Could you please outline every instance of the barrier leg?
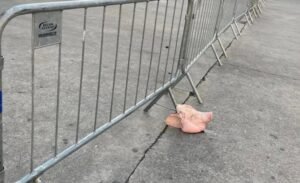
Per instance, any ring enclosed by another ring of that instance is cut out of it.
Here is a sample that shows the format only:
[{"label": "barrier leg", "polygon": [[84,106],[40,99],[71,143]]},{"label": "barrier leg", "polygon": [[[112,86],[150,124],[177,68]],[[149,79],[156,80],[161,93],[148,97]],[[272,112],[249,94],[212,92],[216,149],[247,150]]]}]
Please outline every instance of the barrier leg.
[{"label": "barrier leg", "polygon": [[262,9],[261,11],[260,2],[257,6],[258,9],[260,14],[262,14]]},{"label": "barrier leg", "polygon": [[251,11],[248,11],[248,14],[251,22],[253,25],[254,21],[253,18],[251,14]]},{"label": "barrier leg", "polygon": [[222,62],[219,57],[214,45],[212,43],[211,45],[212,49],[217,59],[219,66],[222,66],[223,65]]},{"label": "barrier leg", "polygon": [[168,92],[170,97],[175,109],[176,109],[177,104],[178,104],[176,100],[173,92],[171,88],[168,88]]},{"label": "barrier leg", "polygon": [[255,17],[256,18],[258,18],[257,11],[256,13],[255,5],[252,10]]},{"label": "barrier leg", "polygon": [[161,97],[166,93],[164,92],[163,92],[155,98],[145,107],[144,112],[148,112],[153,106],[153,105],[157,103],[157,101],[161,99]]},{"label": "barrier leg", "polygon": [[245,16],[247,23],[250,27],[251,23],[247,14],[246,12]]},{"label": "barrier leg", "polygon": [[252,14],[255,20],[257,17],[257,15],[255,11],[255,8],[253,6],[252,10]]},{"label": "barrier leg", "polygon": [[171,88],[168,88],[168,90],[164,92],[163,92],[160,94],[154,99],[145,107],[144,112],[148,112],[153,106],[154,105],[159,101],[164,94],[166,94],[166,92],[168,92],[173,105],[174,105],[174,106],[176,110],[177,103],[175,97]]},{"label": "barrier leg", "polygon": [[234,35],[237,40],[238,40],[238,37],[236,31],[234,29],[233,24],[231,24],[231,28]]},{"label": "barrier leg", "polygon": [[221,40],[219,36],[218,35],[217,39],[220,46],[223,52],[225,57],[227,58],[228,56],[226,51]]},{"label": "barrier leg", "polygon": [[255,9],[258,16],[259,18],[261,14],[258,8],[258,4],[257,6],[256,4]]},{"label": "barrier leg", "polygon": [[192,87],[194,93],[199,103],[202,104],[203,102],[202,98],[201,98],[199,93],[192,79],[191,75],[187,72],[187,78],[189,82]]},{"label": "barrier leg", "polygon": [[241,32],[237,24],[236,20],[234,20],[234,24],[237,30],[239,36],[241,36]]}]

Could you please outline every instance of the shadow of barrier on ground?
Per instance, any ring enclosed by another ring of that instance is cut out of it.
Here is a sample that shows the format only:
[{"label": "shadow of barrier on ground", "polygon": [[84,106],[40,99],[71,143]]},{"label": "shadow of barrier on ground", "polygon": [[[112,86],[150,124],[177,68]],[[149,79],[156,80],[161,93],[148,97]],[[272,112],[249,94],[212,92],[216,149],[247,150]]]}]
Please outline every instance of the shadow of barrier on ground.
[{"label": "shadow of barrier on ground", "polygon": [[[103,0],[88,0],[82,1],[56,2],[18,5],[6,11],[0,19],[0,60],[1,64],[0,87],[2,91],[2,72],[4,60],[14,63],[7,77],[11,77],[13,82],[9,84],[7,91],[7,111],[12,111],[5,119],[5,123],[20,121],[17,125],[22,126],[23,143],[14,145],[17,151],[22,151],[24,155],[19,162],[26,165],[21,165],[21,179],[18,174],[13,181],[24,182],[34,181],[47,170],[141,107],[150,102],[145,108],[146,112],[167,92],[175,107],[177,103],[172,90],[182,79],[187,78],[199,103],[203,102],[189,71],[208,48],[212,49],[218,64],[222,65],[221,56],[228,57],[222,42],[222,35],[227,29],[231,29],[235,39],[238,39],[245,25],[250,25],[261,15],[264,1],[233,0],[221,0],[217,1],[203,0],[159,0],[119,0],[115,1]],[[0,149],[2,173],[1,181],[4,182],[4,178],[3,153],[3,147],[2,132],[3,128],[2,113],[2,92],[1,93],[1,108]],[[72,133],[73,137],[72,145],[67,146],[58,140]],[[20,43],[12,43],[4,40],[10,36],[14,36]],[[74,128],[66,129],[63,124],[68,124]],[[220,46],[221,54],[216,47],[216,43]],[[9,169],[15,168],[8,162]],[[12,19],[11,24],[3,31]],[[13,48],[20,45],[20,49]]]}]

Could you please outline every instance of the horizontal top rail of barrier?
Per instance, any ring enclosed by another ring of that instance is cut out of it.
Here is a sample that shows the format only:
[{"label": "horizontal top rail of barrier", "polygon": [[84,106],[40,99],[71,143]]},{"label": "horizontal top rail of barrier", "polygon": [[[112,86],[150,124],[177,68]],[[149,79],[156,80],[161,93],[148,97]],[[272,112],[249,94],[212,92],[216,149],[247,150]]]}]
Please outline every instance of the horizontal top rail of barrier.
[{"label": "horizontal top rail of barrier", "polygon": [[[4,12],[2,16],[0,16],[0,43],[2,37],[2,33],[7,23],[13,18],[17,16],[34,13],[41,12],[53,11],[57,11],[73,9],[89,8],[96,7],[104,6],[128,4],[144,2],[159,1],[157,0],[82,0],[78,1],[73,1],[53,2],[39,3],[27,4],[17,5],[11,8]],[[1,44],[0,45],[0,56],[1,54]]]}]

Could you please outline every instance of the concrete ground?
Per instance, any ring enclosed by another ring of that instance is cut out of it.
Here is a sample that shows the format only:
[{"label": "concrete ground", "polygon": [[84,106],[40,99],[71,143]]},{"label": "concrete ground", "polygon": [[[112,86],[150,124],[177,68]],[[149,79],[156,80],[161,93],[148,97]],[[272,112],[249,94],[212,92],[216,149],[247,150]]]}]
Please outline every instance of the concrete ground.
[{"label": "concrete ground", "polygon": [[300,182],[300,91],[300,47],[299,26],[296,22],[300,17],[299,9],[300,5],[299,1],[289,0],[287,1],[269,1],[267,7],[262,16],[255,24],[245,31],[240,40],[235,42],[228,50],[229,58],[225,61],[223,67],[215,67],[208,75],[206,81],[201,84],[199,89],[205,101],[204,105],[198,106],[194,97],[186,102],[204,111],[214,111],[215,118],[207,133],[195,135],[186,135],[175,129],[168,128],[158,141],[147,154],[132,176],[129,182],[231,182]]},{"label": "concrete ground", "polygon": [[[147,113],[138,111],[119,124],[48,171],[42,177],[43,182],[138,182],[223,182],[300,182],[300,123],[300,65],[298,61],[300,57],[300,41],[298,32],[299,26],[296,22],[300,17],[299,9],[300,3],[296,0],[288,0],[284,1],[274,0],[268,2],[261,17],[251,27],[247,27],[238,41],[231,43],[233,36],[229,29],[221,38],[228,46],[228,59],[222,59],[224,63],[223,67],[213,66],[216,62],[210,50],[203,56],[191,71],[194,79],[199,82],[206,73],[210,69],[205,81],[200,84],[198,88],[204,100],[204,105],[198,105],[194,97],[189,97],[186,102],[203,111],[214,111],[214,120],[205,133],[193,135],[184,134],[177,129],[167,128],[162,121],[170,112],[174,110],[167,96],[162,99]],[[18,109],[5,105],[11,112],[4,116],[5,121],[4,125],[6,182],[13,182],[26,172],[22,166],[27,162],[25,156],[28,156],[27,140],[22,141],[25,151],[16,146],[24,139],[28,139],[28,131],[22,129],[21,122],[11,125],[7,122],[13,123],[12,116],[21,119],[23,114]],[[17,104],[27,105],[25,100],[18,101],[27,91],[18,86],[12,87],[14,80],[5,79],[8,92],[18,90],[19,95],[8,95],[9,99]],[[189,88],[187,81],[182,81],[175,90],[176,97],[183,103],[186,99]],[[62,146],[71,143],[72,124],[67,124],[71,129],[60,139]],[[6,75],[13,77],[13,73],[8,73],[15,66],[21,66],[6,64]],[[14,53],[16,62],[20,59],[15,49]],[[8,39],[13,40],[18,39],[18,34]]]}]

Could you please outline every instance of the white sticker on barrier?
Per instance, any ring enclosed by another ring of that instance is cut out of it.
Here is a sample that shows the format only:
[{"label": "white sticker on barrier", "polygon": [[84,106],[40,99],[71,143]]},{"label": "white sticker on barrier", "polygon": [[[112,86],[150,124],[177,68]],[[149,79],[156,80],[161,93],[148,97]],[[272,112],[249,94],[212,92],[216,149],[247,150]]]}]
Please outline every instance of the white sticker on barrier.
[{"label": "white sticker on barrier", "polygon": [[59,43],[61,42],[62,26],[62,15],[61,11],[56,11],[54,12],[50,12],[34,13],[33,16],[33,46],[35,49],[37,48],[54,45]]}]

